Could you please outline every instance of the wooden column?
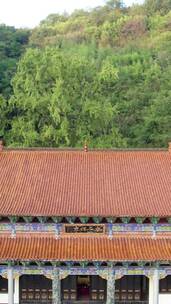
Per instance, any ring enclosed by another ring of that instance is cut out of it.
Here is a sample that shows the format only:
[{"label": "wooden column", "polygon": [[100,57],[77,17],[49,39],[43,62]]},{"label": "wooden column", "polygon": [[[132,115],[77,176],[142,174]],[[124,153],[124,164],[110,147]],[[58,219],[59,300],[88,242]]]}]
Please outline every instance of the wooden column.
[{"label": "wooden column", "polygon": [[154,274],[154,279],[153,277],[154,283],[154,288],[153,299],[153,303],[158,304],[159,302],[159,273],[158,269],[155,269]]},{"label": "wooden column", "polygon": [[13,277],[13,271],[12,267],[9,267],[8,270],[8,304],[14,304],[14,292],[13,288],[14,290]]},{"label": "wooden column", "polygon": [[112,269],[109,270],[109,271],[107,283],[107,302],[105,303],[110,304],[114,304],[115,302],[115,271]]},{"label": "wooden column", "polygon": [[54,268],[53,272],[52,285],[53,301],[53,304],[60,304],[61,302],[61,282],[59,274],[59,270],[55,268]]},{"label": "wooden column", "polygon": [[15,280],[14,283],[15,281],[14,285],[15,283],[15,287],[14,290],[15,290],[14,295],[14,302],[15,304],[19,304],[19,274],[16,278],[15,276]]},{"label": "wooden column", "polygon": [[159,273],[158,269],[155,269],[153,275],[150,277],[149,282],[149,304],[158,304],[159,302]]}]

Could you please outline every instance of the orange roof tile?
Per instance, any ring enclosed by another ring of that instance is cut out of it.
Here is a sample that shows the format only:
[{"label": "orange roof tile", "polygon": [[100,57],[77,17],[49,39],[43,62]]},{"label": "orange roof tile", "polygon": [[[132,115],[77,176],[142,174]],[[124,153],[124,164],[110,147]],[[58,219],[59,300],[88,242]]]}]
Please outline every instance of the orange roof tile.
[{"label": "orange roof tile", "polygon": [[44,260],[49,261],[53,260],[66,261],[80,261],[85,260],[106,261],[110,260],[115,261],[156,261],[160,260],[163,261],[170,260],[171,256],[171,237],[166,238],[134,237],[130,238],[124,237],[116,237],[111,240],[107,237],[90,237],[92,238],[84,237],[72,237],[56,239],[53,237],[42,236],[44,237],[32,236],[11,238],[3,235],[0,239],[0,260]]},{"label": "orange roof tile", "polygon": [[36,151],[12,151],[4,150],[0,155],[0,215],[4,215],[63,216],[71,215],[76,216],[147,216],[161,216],[159,217],[171,216],[171,153],[164,151],[118,151],[95,151],[91,152],[71,151],[48,151],[44,150]]}]

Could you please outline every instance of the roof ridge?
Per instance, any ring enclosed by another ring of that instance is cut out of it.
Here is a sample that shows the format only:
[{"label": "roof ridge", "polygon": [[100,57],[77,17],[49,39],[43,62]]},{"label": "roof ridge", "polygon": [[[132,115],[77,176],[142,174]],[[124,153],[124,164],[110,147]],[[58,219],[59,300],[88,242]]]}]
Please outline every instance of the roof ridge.
[{"label": "roof ridge", "polygon": [[[85,151],[81,148],[77,148],[67,147],[63,148],[57,147],[59,148],[51,147],[24,147],[26,148],[18,147],[4,147],[3,151],[33,151],[37,152],[41,151],[45,151],[49,152],[54,151],[60,151],[73,152],[71,151],[77,152],[81,152],[85,153]],[[159,152],[161,151],[168,152],[168,149],[166,148],[155,148],[152,147],[148,148],[89,148],[88,152],[118,152],[116,151],[123,152],[136,152],[143,151],[141,152],[155,151]]]},{"label": "roof ridge", "polygon": [[4,235],[0,235],[0,240],[3,239],[23,240],[31,240],[36,239],[43,240],[47,239],[52,240],[62,241],[67,240],[87,240],[95,240],[99,241],[100,240],[104,240],[113,241],[121,239],[130,240],[140,240],[144,239],[149,240],[163,240],[161,241],[167,240],[171,240],[171,233],[170,235],[166,234],[160,235],[155,235],[155,236],[151,234],[146,235],[140,234],[142,235],[116,235],[110,236],[106,234],[107,235],[83,235],[85,236],[72,235],[68,236],[64,235],[57,236],[53,234],[45,234],[39,233],[41,234],[35,233],[37,234],[32,233],[31,236],[28,232],[28,234],[18,235],[14,236],[5,234]]}]

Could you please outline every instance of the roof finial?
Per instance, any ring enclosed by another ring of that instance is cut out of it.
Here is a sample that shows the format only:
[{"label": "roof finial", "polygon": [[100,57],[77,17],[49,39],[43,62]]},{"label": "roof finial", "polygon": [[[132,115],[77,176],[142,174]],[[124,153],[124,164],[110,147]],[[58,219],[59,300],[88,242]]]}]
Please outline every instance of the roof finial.
[{"label": "roof finial", "polygon": [[87,141],[85,141],[84,146],[84,152],[88,152],[88,148]]}]

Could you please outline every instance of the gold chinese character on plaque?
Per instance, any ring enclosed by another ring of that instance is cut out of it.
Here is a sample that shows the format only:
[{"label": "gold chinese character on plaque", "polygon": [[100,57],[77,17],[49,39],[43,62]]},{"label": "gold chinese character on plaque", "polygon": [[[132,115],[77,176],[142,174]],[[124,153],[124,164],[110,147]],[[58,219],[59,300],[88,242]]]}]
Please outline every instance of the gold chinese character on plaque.
[{"label": "gold chinese character on plaque", "polygon": [[69,234],[67,233],[76,234],[76,233],[83,234],[104,234],[105,232],[105,225],[103,224],[65,224],[64,227],[64,233]]}]

